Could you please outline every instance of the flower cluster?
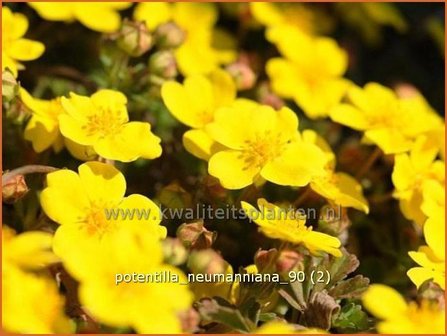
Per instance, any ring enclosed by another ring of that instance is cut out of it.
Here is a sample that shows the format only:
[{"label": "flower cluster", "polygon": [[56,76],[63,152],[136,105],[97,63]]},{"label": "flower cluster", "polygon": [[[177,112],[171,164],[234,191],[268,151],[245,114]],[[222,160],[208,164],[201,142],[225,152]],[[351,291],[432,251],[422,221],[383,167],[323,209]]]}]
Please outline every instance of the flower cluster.
[{"label": "flower cluster", "polygon": [[[445,333],[445,124],[431,96],[407,83],[391,84],[360,61],[375,63],[357,45],[377,46],[384,42],[382,33],[405,34],[411,27],[393,4],[354,4],[145,2],[136,4],[125,2],[35,2],[27,4],[8,4],[2,8],[2,98],[5,170],[2,175],[2,288],[3,330],[15,333],[257,333],[261,334],[390,333]],[[217,215],[208,218],[188,210],[205,209]],[[433,20],[432,39],[436,41],[437,23]],[[399,293],[390,286],[412,290]]]}]

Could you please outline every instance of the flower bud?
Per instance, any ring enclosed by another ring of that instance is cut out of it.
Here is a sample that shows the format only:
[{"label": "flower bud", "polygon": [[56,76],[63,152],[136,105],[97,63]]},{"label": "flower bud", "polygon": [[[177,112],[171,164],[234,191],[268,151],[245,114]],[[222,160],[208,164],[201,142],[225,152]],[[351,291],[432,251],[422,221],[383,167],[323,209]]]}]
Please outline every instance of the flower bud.
[{"label": "flower bud", "polygon": [[193,223],[185,223],[180,226],[177,230],[177,236],[184,246],[191,249],[197,249],[197,250],[210,248],[216,238],[216,233],[208,231],[204,226],[202,219],[198,221]]},{"label": "flower bud", "polygon": [[149,62],[149,69],[152,75],[166,79],[171,79],[176,77],[178,72],[177,71],[177,66],[173,52],[167,51],[159,51],[150,56]]},{"label": "flower bud", "polygon": [[173,22],[168,22],[158,26],[154,34],[157,46],[161,49],[172,49],[176,48],[181,45],[184,41],[186,36],[185,32],[177,25]]},{"label": "flower bud", "polygon": [[17,175],[8,179],[4,185],[2,185],[2,198],[4,203],[14,203],[25,195],[29,190],[26,183],[25,179],[23,175]]},{"label": "flower bud", "polygon": [[253,70],[245,63],[241,61],[238,61],[230,64],[226,67],[227,72],[232,76],[236,84],[237,89],[241,90],[245,90],[249,89],[253,87],[256,81],[256,76]]},{"label": "flower bud", "polygon": [[193,251],[188,259],[187,266],[193,273],[198,274],[216,274],[225,273],[227,264],[223,258],[215,251],[211,249],[207,249],[205,250]]},{"label": "flower bud", "polygon": [[277,249],[273,248],[274,249],[264,250],[259,250],[255,253],[254,260],[256,266],[259,272],[266,271],[266,272],[271,271],[274,265],[274,261],[276,258],[278,253]]},{"label": "flower bud", "polygon": [[284,106],[284,102],[280,97],[273,93],[268,83],[267,82],[263,82],[259,87],[257,91],[257,97],[258,101],[262,104],[268,105],[272,107],[277,110],[283,107]]},{"label": "flower bud", "polygon": [[136,57],[140,56],[146,52],[151,48],[153,39],[144,22],[135,22],[127,20],[124,21],[120,30],[118,34],[118,38],[117,43],[120,48],[127,53],[132,56]]},{"label": "flower bud", "polygon": [[183,264],[186,260],[188,255],[187,251],[179,239],[171,238],[169,237],[162,241],[162,246],[164,258],[165,262],[174,265],[178,265]]},{"label": "flower bud", "polygon": [[276,261],[276,269],[280,272],[288,272],[294,268],[299,262],[303,260],[303,256],[297,252],[293,250],[282,250],[279,254],[279,255]]},{"label": "flower bud", "polygon": [[445,308],[445,301],[444,292],[440,286],[432,281],[433,280],[429,280],[422,283],[422,284],[419,288],[418,292],[418,296],[423,300],[427,300],[432,302],[438,305],[440,309],[444,310]]},{"label": "flower bud", "polygon": [[4,100],[4,102],[11,102],[18,94],[19,90],[19,86],[17,80],[15,79],[13,74],[8,70],[4,70],[2,73],[2,97]]}]

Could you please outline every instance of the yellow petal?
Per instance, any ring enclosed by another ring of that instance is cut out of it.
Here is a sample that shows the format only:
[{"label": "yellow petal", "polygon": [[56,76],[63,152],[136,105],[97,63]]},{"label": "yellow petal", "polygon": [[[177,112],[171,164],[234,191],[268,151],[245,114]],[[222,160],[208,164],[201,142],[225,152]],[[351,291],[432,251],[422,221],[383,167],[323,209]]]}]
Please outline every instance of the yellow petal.
[{"label": "yellow petal", "polygon": [[366,118],[365,113],[360,110],[352,105],[344,104],[339,104],[331,109],[329,113],[330,116],[333,121],[357,130],[363,130],[367,128],[368,122]]},{"label": "yellow petal", "polygon": [[59,224],[72,223],[78,222],[85,215],[84,210],[89,206],[88,199],[83,186],[79,177],[75,172],[68,170],[60,170],[47,175],[47,181],[48,187],[43,190],[40,197],[40,201],[43,209],[50,218]]},{"label": "yellow petal", "polygon": [[80,179],[89,198],[90,202],[97,203],[116,204],[121,201],[124,196],[126,188],[126,182],[122,173],[112,165],[94,161],[81,164],[78,169]]},{"label": "yellow petal", "polygon": [[98,91],[91,96],[91,100],[94,105],[103,109],[108,109],[112,111],[118,115],[118,119],[122,120],[122,122],[128,122],[128,115],[126,107],[127,99],[125,95],[118,91],[103,89]]},{"label": "yellow petal", "polygon": [[69,3],[63,3],[57,4],[59,3],[43,2],[29,2],[29,6],[36,10],[41,17],[47,20],[54,21],[69,21],[74,18],[74,14],[73,5]]},{"label": "yellow petal", "polygon": [[248,165],[241,156],[241,152],[232,150],[225,150],[217,153],[212,156],[209,161],[208,170],[209,174],[219,179],[220,182],[225,189],[240,189],[252,184],[255,177],[259,172],[259,168]]},{"label": "yellow petal", "polygon": [[369,286],[367,291],[363,294],[362,298],[363,304],[370,313],[379,318],[386,319],[391,319],[394,317],[399,317],[399,315],[404,315],[407,309],[407,304],[404,299],[397,291],[390,287],[384,285],[378,284],[373,284]]},{"label": "yellow petal", "polygon": [[32,142],[32,145],[35,152],[39,153],[47,149],[53,145],[60,136],[58,125],[59,124],[52,119],[39,117],[37,116],[32,116],[27,125],[24,132],[24,138]]},{"label": "yellow petal", "polygon": [[197,157],[204,160],[208,160],[212,155],[220,150],[226,149],[226,148],[213,140],[205,131],[201,129],[195,130],[190,130],[184,133],[182,138],[185,149],[192,154]]},{"label": "yellow petal", "polygon": [[153,159],[158,157],[161,155],[162,149],[160,145],[160,139],[151,132],[149,123],[141,122],[129,122],[121,127],[119,132],[98,140],[93,146],[96,152],[101,156],[110,159],[125,162],[133,161],[141,157],[149,159]]},{"label": "yellow petal", "polygon": [[[6,28],[8,30],[8,34],[10,34],[11,38],[16,39],[18,39],[25,35],[25,34],[28,29],[28,20],[24,14],[20,13],[12,13],[10,25]],[[6,25],[9,22],[5,22]],[[8,21],[7,18],[6,21]],[[2,11],[3,13],[3,8]]]},{"label": "yellow petal", "polygon": [[427,243],[433,251],[437,258],[441,260],[445,260],[445,208],[440,208],[437,213],[430,217],[426,222],[423,229],[424,231],[424,236]]},{"label": "yellow petal", "polygon": [[77,143],[67,138],[64,138],[63,140],[66,147],[70,154],[74,157],[82,161],[90,161],[95,159],[99,156],[97,154],[91,146],[84,146]]},{"label": "yellow petal", "polygon": [[324,154],[317,146],[300,141],[289,145],[280,156],[265,165],[261,171],[261,176],[267,180],[280,185],[299,186],[304,186],[308,184],[313,177],[323,173],[323,168],[326,163],[326,158]]},{"label": "yellow petal", "polygon": [[342,253],[339,248],[340,248],[341,244],[340,240],[337,238],[321,232],[313,231],[308,231],[302,240],[305,246],[309,249],[311,253],[315,254],[319,254],[318,251],[323,251],[336,257],[341,257]]},{"label": "yellow petal", "polygon": [[95,6],[91,5],[87,7],[76,8],[76,18],[84,25],[92,30],[104,33],[111,33],[117,31],[120,26],[121,19],[120,15],[116,12],[108,9],[103,6]]},{"label": "yellow petal", "polygon": [[134,12],[134,18],[138,21],[144,21],[149,30],[153,31],[161,24],[169,21],[171,17],[171,4],[163,2],[144,2],[137,5]]},{"label": "yellow petal", "polygon": [[45,50],[45,46],[39,42],[26,39],[20,39],[11,43],[8,49],[8,54],[11,58],[22,61],[28,61],[33,60],[41,56]]},{"label": "yellow petal", "polygon": [[384,151],[385,154],[395,154],[404,152],[409,150],[412,145],[412,141],[404,136],[398,131],[394,129],[383,128],[374,129],[368,130],[364,134],[367,139],[373,142]]},{"label": "yellow petal", "polygon": [[317,178],[312,181],[311,186],[312,189],[321,195],[333,201],[334,203],[343,207],[352,207],[368,214],[369,210],[368,203],[362,193],[362,186],[354,178],[347,174],[343,173],[332,173],[325,177],[321,178]]},{"label": "yellow petal", "polygon": [[161,91],[162,97],[165,104],[174,117],[184,124],[191,127],[200,128],[204,126],[212,118],[211,111],[205,110],[211,106],[204,108],[193,103],[193,100],[200,101],[201,96],[190,96],[184,86],[174,81],[168,81],[163,84]]},{"label": "yellow petal", "polygon": [[422,283],[426,281],[426,280],[433,279],[434,282],[440,285],[440,286],[444,291],[445,287],[445,276],[443,277],[440,272],[437,272],[425,267],[413,267],[407,271],[407,275],[410,279],[416,286],[418,289],[422,284]]},{"label": "yellow petal", "polygon": [[227,72],[220,69],[217,69],[209,74],[209,78],[211,82],[213,93],[213,101],[214,99],[213,107],[216,108],[223,106],[228,106],[233,102],[236,97],[236,86],[231,76]]},{"label": "yellow petal", "polygon": [[133,216],[122,217],[118,219],[120,225],[126,225],[136,229],[145,231],[161,239],[166,238],[167,231],[164,226],[159,225],[162,219],[162,215],[161,211],[157,205],[145,196],[134,194],[123,199],[123,201],[119,204],[118,208],[126,211],[128,209]]},{"label": "yellow petal", "polygon": [[63,114],[58,117],[60,130],[63,136],[73,141],[74,142],[84,146],[90,146],[96,143],[98,138],[98,134],[87,134],[84,129],[84,123],[66,114]]}]

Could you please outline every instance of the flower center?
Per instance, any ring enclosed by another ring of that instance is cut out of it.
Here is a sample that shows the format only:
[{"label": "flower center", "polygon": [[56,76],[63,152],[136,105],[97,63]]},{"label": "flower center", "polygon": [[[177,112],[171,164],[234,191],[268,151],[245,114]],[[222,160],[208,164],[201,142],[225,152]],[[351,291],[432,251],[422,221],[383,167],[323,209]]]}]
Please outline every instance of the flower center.
[{"label": "flower center", "polygon": [[116,224],[111,220],[106,218],[105,210],[107,207],[103,204],[96,203],[92,203],[90,208],[86,210],[87,215],[84,219],[85,229],[89,236],[96,236],[100,239],[106,234],[114,229]]},{"label": "flower center", "polygon": [[122,115],[117,111],[113,111],[109,109],[104,108],[100,108],[93,114],[88,116],[86,124],[81,128],[86,132],[88,136],[98,135],[100,137],[104,137],[111,134],[115,134],[118,130],[125,122]]},{"label": "flower center", "polygon": [[246,140],[244,148],[241,155],[247,166],[243,169],[247,169],[253,167],[261,168],[268,162],[280,155],[288,141],[284,141],[279,133],[272,133],[271,131],[267,131],[262,134],[258,134],[251,140]]}]

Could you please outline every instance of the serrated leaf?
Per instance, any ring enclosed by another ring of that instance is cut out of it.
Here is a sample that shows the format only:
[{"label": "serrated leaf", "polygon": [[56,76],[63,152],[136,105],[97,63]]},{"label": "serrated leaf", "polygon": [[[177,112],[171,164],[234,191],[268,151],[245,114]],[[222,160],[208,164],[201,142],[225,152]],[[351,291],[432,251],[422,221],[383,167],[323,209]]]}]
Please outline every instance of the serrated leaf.
[{"label": "serrated leaf", "polygon": [[356,298],[360,296],[367,288],[369,284],[369,279],[360,275],[356,275],[355,277],[339,282],[338,284],[329,290],[328,294],[337,299]]},{"label": "serrated leaf", "polygon": [[239,332],[245,333],[250,331],[253,328],[250,328],[250,322],[245,319],[241,313],[236,307],[225,300],[219,297],[214,297],[211,299],[209,298],[203,299],[196,303],[196,308],[201,316],[203,320],[210,322],[215,322],[219,323],[224,324]]},{"label": "serrated leaf", "polygon": [[353,303],[349,303],[343,307],[337,317],[333,323],[333,327],[337,328],[337,331],[344,333],[353,333],[366,330],[369,328],[368,315],[363,311],[361,306]]}]

